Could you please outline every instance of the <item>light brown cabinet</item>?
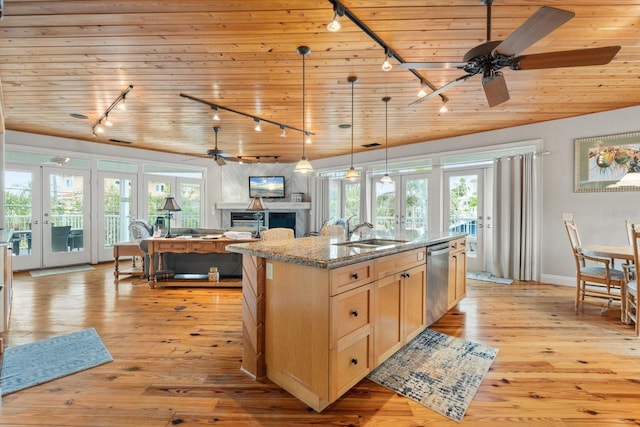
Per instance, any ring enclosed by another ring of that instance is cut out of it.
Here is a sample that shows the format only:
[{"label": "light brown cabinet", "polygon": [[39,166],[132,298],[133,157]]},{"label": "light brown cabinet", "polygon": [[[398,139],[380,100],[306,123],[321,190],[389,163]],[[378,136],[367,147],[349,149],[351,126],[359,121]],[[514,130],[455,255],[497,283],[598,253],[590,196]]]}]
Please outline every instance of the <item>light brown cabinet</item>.
[{"label": "light brown cabinet", "polygon": [[[13,276],[12,271],[12,250],[7,244],[1,244],[0,247],[0,333],[8,330],[11,307],[12,295],[13,290],[12,285],[12,280]],[[0,354],[3,349],[3,341],[0,337]]]},{"label": "light brown cabinet", "polygon": [[374,311],[373,315],[374,323],[374,366],[378,366],[426,327],[426,266],[425,262],[426,248],[399,253],[375,260],[375,269],[377,280],[373,283],[374,295]]},{"label": "light brown cabinet", "polygon": [[448,293],[448,309],[450,309],[466,296],[466,251],[467,247],[465,238],[461,238],[450,241],[449,268]]},{"label": "light brown cabinet", "polygon": [[264,337],[266,376],[319,413],[355,385],[383,361],[426,328],[426,248],[420,248],[360,262],[330,270],[270,259],[265,260]]}]

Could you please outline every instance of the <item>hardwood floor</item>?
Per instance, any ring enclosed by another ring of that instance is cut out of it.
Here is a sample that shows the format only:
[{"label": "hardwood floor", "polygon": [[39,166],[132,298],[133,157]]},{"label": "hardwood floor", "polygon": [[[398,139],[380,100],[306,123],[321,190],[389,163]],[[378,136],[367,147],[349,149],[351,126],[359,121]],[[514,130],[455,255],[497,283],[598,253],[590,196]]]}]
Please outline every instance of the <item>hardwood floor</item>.
[{"label": "hardwood floor", "polygon": [[[102,264],[92,271],[33,278],[27,273],[15,273],[15,291],[9,331],[3,335],[8,347],[94,326],[115,360],[110,363],[3,397],[0,425],[79,426],[166,426],[170,425],[267,426],[311,425],[362,426],[455,426],[454,422],[365,379],[326,411],[317,414],[272,383],[257,383],[241,372],[241,289],[183,288],[150,288],[137,277],[113,279],[113,264]],[[533,283],[496,284],[469,281],[467,298],[431,328],[442,332],[497,347],[500,351],[461,424],[471,426],[508,426],[517,425],[582,426],[640,425],[640,340],[636,339],[631,326],[620,324],[618,308],[601,313],[598,307],[588,306],[581,313],[574,313],[574,288]]]}]

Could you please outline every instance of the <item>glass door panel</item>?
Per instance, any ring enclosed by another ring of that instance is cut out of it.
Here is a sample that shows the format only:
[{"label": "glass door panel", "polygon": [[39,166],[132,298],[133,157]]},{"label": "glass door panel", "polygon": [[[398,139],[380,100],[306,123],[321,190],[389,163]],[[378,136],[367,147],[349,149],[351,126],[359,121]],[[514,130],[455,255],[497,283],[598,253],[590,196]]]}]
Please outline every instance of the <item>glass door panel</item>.
[{"label": "glass door panel", "polygon": [[182,210],[177,214],[176,222],[180,227],[191,228],[196,228],[200,227],[203,207],[202,205],[201,188],[201,183],[181,182],[179,183],[180,187],[180,193],[178,202]]},{"label": "glass door panel", "polygon": [[385,184],[380,182],[378,177],[372,179],[373,197],[374,227],[378,236],[391,238],[402,236],[411,239],[428,232],[428,176],[421,174],[394,177],[394,182]]},{"label": "glass door panel", "polygon": [[113,244],[120,242],[131,241],[128,226],[136,216],[137,209],[135,192],[137,179],[135,174],[112,173],[102,172],[99,175],[99,200],[105,201],[99,205],[98,222],[98,262],[113,260]]},{"label": "glass door panel", "polygon": [[42,260],[42,240],[40,220],[41,216],[41,171],[39,167],[7,165],[5,172],[5,228],[13,230],[10,242],[14,255],[12,261],[14,270],[24,270],[40,268]]},{"label": "glass door panel", "polygon": [[85,171],[43,167],[44,188],[43,197],[43,219],[42,224],[43,246],[43,267],[83,263],[90,262],[89,239],[89,198],[85,189],[89,189],[89,172]]},{"label": "glass door panel", "polygon": [[146,220],[152,225],[156,225],[163,228],[168,226],[167,221],[167,212],[158,210],[161,206],[165,197],[172,195],[172,185],[175,180],[174,178],[168,178],[153,176],[145,176],[147,192],[147,209]]},{"label": "glass door panel", "polygon": [[412,239],[422,234],[426,234],[428,230],[428,179],[423,176],[406,176],[401,179],[403,190],[403,201],[401,205],[400,220],[400,230],[408,239]]},{"label": "glass door panel", "polygon": [[[458,171],[449,171],[445,173],[445,213],[444,217],[448,219],[448,231],[467,233],[467,268],[471,271],[486,271],[485,258],[485,242],[484,225],[485,221],[490,221],[490,216],[484,215],[484,169],[470,169]],[[489,228],[490,223],[486,223]]]}]

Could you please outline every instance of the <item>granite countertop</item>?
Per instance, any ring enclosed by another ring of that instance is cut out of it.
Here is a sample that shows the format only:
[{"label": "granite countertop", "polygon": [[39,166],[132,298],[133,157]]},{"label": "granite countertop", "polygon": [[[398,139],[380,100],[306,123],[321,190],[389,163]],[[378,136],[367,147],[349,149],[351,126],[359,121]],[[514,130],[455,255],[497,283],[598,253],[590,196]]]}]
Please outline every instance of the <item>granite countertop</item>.
[{"label": "granite countertop", "polygon": [[[225,247],[227,251],[320,268],[332,269],[363,261],[448,241],[467,236],[463,233],[452,234],[444,233],[440,235],[425,235],[405,241],[373,248],[363,247],[351,247],[338,244],[346,241],[344,238],[319,236],[282,240],[231,244]],[[399,240],[405,240],[404,236],[390,237],[390,239]]]}]

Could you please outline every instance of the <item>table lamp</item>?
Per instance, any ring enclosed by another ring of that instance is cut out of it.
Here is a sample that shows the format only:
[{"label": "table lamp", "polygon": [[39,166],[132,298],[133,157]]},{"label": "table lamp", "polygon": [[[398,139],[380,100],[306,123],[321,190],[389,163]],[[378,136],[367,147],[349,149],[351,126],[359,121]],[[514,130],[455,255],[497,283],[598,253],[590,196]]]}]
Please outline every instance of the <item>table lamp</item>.
[{"label": "table lamp", "polygon": [[172,212],[182,211],[180,207],[173,196],[167,196],[164,200],[161,206],[158,210],[162,210],[167,211],[167,220],[168,224],[167,235],[166,237],[172,237],[171,232],[171,219],[173,215]]},{"label": "table lamp", "polygon": [[263,202],[262,197],[254,197],[246,209],[250,211],[255,211],[254,216],[256,220],[256,238],[260,238],[260,220],[264,214],[261,211],[267,210],[267,208]]}]

